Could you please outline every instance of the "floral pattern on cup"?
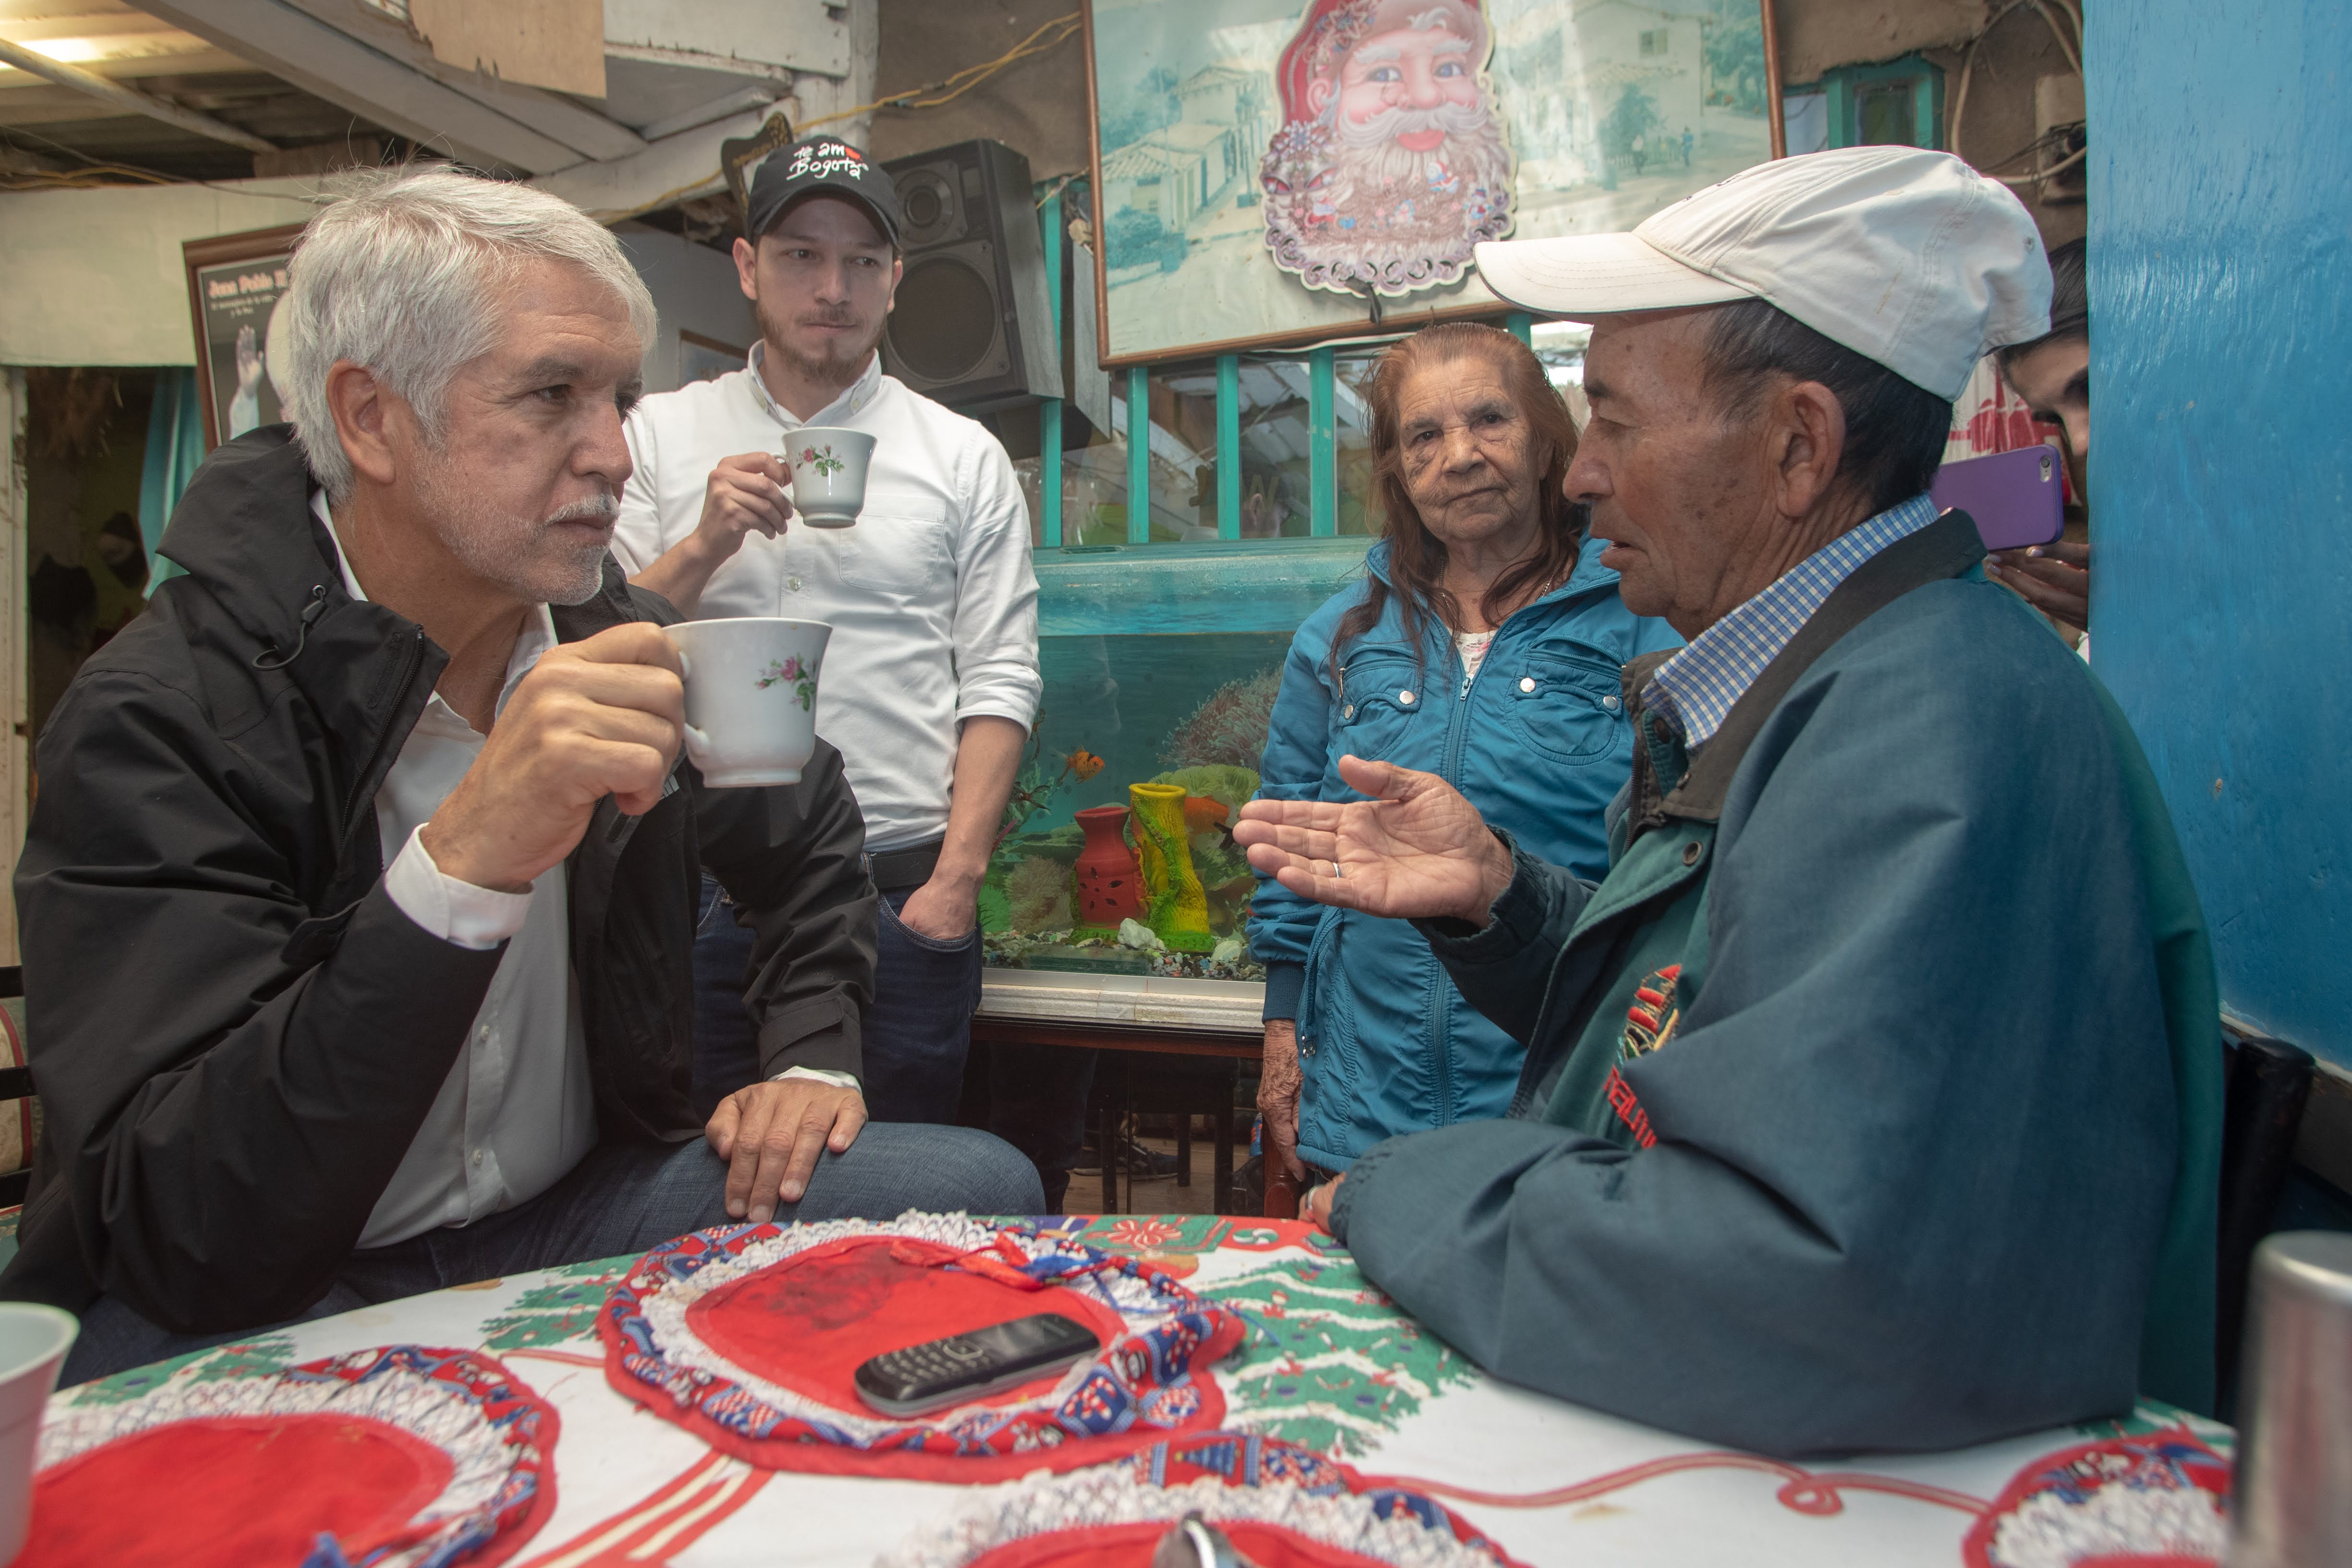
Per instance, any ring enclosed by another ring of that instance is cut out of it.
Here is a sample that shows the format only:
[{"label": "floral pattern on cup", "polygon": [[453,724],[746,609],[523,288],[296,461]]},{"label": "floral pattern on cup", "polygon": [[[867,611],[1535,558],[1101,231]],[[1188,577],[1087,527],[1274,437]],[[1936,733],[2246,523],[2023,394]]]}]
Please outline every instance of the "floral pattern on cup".
[{"label": "floral pattern on cup", "polygon": [[763,690],[774,685],[790,683],[804,711],[812,711],[816,685],[814,674],[805,670],[797,655],[779,661],[771,660],[765,673],[755,680],[755,688]]},{"label": "floral pattern on cup", "polygon": [[804,447],[800,454],[800,464],[804,466],[813,467],[820,477],[828,476],[845,467],[844,461],[834,455],[832,447],[828,444],[822,447]]}]

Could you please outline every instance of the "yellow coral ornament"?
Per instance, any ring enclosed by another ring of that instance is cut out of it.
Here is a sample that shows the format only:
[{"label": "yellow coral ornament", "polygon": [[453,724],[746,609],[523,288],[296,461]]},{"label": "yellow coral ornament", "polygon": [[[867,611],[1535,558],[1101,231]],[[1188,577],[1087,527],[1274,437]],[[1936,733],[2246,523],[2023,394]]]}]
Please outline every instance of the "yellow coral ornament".
[{"label": "yellow coral ornament", "polygon": [[1144,923],[1173,950],[1208,952],[1216,942],[1209,925],[1205,895],[1191,857],[1184,810],[1187,793],[1181,786],[1139,783],[1129,785],[1132,823],[1144,895]]}]

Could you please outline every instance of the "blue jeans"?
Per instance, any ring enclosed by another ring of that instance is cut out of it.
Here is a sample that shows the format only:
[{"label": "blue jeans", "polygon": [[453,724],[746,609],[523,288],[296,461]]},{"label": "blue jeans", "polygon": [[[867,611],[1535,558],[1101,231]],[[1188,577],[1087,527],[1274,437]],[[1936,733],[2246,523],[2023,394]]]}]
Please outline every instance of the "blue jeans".
[{"label": "blue jeans", "polygon": [[[864,1022],[860,1082],[868,1113],[877,1121],[953,1124],[957,1118],[973,1013],[979,1004],[983,956],[977,926],[958,943],[940,943],[905,927],[898,915],[915,890],[910,887],[883,893],[875,1000]],[[698,1110],[706,1117],[727,1094],[762,1078],[755,1030],[742,1000],[753,946],[751,931],[737,924],[713,880],[706,877],[695,948],[696,1030],[692,1091]]]},{"label": "blue jeans", "polygon": [[[535,1198],[467,1226],[439,1228],[393,1246],[353,1251],[325,1296],[295,1322],[305,1322],[450,1286],[577,1261],[638,1253],[689,1231],[730,1223],[723,1203],[727,1169],[700,1137],[681,1145],[599,1145],[554,1186]],[[823,1155],[801,1201],[775,1211],[777,1224],[848,1218],[890,1219],[908,1209],[1016,1215],[1043,1213],[1043,1197],[1034,1168],[1017,1151],[987,1134],[964,1128],[875,1124],[866,1126],[849,1152]],[[173,1334],[110,1295],[101,1297],[80,1313],[81,1330],[64,1367],[60,1385],[68,1385],[158,1360],[252,1337],[281,1323],[211,1335]]]}]

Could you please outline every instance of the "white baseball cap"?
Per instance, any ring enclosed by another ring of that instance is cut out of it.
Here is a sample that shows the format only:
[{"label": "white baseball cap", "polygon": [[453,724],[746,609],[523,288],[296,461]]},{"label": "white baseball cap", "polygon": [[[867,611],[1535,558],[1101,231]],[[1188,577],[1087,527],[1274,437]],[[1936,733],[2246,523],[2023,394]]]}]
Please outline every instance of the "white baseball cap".
[{"label": "white baseball cap", "polygon": [[2036,225],[2016,195],[1951,154],[1905,147],[1863,147],[1824,152],[1760,163],[1658,211],[1630,233],[1482,243],[1476,246],[1476,263],[1486,287],[1508,302],[1543,314],[1573,319],[1762,298],[1818,332],[1943,398],[1957,399],[1983,353],[2047,334],[2053,278]]}]

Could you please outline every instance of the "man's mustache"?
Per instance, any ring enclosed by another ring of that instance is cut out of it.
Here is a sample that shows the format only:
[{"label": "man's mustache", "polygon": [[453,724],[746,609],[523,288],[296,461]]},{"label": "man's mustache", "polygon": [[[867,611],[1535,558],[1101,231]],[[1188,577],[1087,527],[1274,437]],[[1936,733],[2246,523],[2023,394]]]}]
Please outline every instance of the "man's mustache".
[{"label": "man's mustache", "polygon": [[584,520],[612,521],[617,517],[618,506],[617,494],[609,488],[600,488],[596,493],[560,507],[545,519],[549,525]]}]

